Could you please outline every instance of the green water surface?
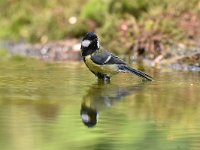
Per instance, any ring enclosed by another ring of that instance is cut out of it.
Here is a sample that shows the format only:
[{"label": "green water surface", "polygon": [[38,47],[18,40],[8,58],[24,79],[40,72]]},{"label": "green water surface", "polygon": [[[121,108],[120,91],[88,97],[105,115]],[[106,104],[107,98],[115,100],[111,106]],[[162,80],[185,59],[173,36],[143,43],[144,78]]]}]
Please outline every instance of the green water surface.
[{"label": "green water surface", "polygon": [[[32,60],[25,60],[18,58],[14,58],[7,61],[0,61],[0,150],[85,150],[182,150],[200,150],[200,73],[152,70],[145,70],[149,73],[156,79],[152,82],[144,83],[134,75],[122,74],[113,77],[110,84],[99,84],[96,79],[88,70],[83,63],[47,63],[40,61]],[[94,120],[88,128],[87,115],[92,117],[88,119]],[[81,119],[85,119],[86,123]],[[95,118],[97,121],[95,125]]]}]

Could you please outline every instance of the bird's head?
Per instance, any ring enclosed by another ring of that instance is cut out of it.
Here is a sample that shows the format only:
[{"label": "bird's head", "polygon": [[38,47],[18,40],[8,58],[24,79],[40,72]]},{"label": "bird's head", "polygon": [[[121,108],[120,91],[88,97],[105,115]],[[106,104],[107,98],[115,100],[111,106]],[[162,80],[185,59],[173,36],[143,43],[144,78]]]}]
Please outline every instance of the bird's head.
[{"label": "bird's head", "polygon": [[88,127],[94,127],[96,124],[98,120],[98,114],[97,110],[94,109],[84,105],[82,105],[80,114],[81,116],[82,122]]},{"label": "bird's head", "polygon": [[91,54],[100,48],[99,41],[99,40],[97,36],[94,32],[88,32],[84,37],[82,40],[81,45],[82,55],[85,56]]}]

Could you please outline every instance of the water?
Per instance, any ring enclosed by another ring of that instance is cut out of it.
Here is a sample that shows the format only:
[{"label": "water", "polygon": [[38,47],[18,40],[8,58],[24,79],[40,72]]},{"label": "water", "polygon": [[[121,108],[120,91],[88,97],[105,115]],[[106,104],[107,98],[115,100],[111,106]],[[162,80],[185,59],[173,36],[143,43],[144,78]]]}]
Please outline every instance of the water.
[{"label": "water", "polygon": [[[144,83],[136,77],[126,74],[121,74],[113,77],[111,84],[103,84],[97,83],[96,79],[86,68],[83,63],[57,64],[44,63],[34,60],[24,60],[14,58],[9,61],[1,61],[0,67],[0,150],[55,150],[94,149],[99,150],[103,149],[108,150],[129,150],[200,150],[200,73],[181,72],[146,70],[152,74],[156,80],[153,82]],[[90,121],[87,119],[90,114]]]}]

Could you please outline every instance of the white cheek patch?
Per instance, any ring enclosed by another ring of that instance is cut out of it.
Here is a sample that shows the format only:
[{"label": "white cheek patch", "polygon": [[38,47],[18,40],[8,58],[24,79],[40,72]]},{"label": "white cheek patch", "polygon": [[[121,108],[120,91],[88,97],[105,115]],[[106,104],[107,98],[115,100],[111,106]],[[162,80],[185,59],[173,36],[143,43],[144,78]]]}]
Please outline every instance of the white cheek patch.
[{"label": "white cheek patch", "polygon": [[88,47],[91,43],[91,41],[89,40],[86,40],[82,41],[81,45],[84,47]]},{"label": "white cheek patch", "polygon": [[90,121],[90,117],[86,114],[82,114],[81,117],[84,122],[89,122]]},{"label": "white cheek patch", "polygon": [[99,40],[97,40],[97,46],[99,50],[100,47]]}]

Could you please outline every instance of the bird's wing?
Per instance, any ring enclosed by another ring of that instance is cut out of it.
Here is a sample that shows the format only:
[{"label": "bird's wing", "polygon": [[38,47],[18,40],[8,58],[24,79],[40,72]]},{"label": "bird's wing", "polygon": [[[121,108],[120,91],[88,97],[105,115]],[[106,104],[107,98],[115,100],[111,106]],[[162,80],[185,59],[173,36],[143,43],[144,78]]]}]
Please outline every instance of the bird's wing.
[{"label": "bird's wing", "polygon": [[104,52],[99,52],[95,53],[91,56],[91,60],[97,64],[101,65],[105,64],[109,65],[107,64],[125,64],[125,62],[118,57],[107,51],[102,51]]}]

